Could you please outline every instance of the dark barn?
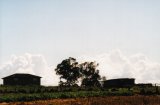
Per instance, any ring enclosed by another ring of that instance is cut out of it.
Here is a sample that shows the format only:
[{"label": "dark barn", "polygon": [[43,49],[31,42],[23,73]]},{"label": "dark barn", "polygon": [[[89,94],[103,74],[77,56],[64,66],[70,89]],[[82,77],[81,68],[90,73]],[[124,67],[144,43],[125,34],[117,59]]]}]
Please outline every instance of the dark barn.
[{"label": "dark barn", "polygon": [[22,74],[19,73],[15,74],[2,78],[3,80],[3,85],[23,85],[21,86],[28,85],[40,85],[40,81],[41,77],[35,75],[27,74]]},{"label": "dark barn", "polygon": [[140,84],[136,84],[136,86],[141,87],[150,87],[154,86],[150,83],[138,83]]},{"label": "dark barn", "polygon": [[112,79],[104,81],[103,86],[104,87],[110,87],[108,88],[113,87],[119,87],[117,88],[122,87],[128,87],[136,85],[135,84],[135,79],[133,78],[122,78],[118,79]]}]

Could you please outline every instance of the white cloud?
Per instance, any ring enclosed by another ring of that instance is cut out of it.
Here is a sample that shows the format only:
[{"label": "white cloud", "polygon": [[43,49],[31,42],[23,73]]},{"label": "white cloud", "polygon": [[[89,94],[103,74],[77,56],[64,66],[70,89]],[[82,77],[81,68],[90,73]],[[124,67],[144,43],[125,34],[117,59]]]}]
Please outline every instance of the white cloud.
[{"label": "white cloud", "polygon": [[160,83],[160,63],[151,61],[148,57],[143,54],[135,54],[130,56],[126,56],[119,50],[113,50],[107,53],[95,55],[84,55],[79,57],[78,60],[82,62],[85,61],[95,61],[100,64],[98,68],[100,70],[100,74],[103,76],[105,76],[109,79],[116,78],[135,78],[137,83],[141,83],[142,82],[146,83],[149,82],[156,83]]},{"label": "white cloud", "polygon": [[[137,83],[141,82],[148,83],[146,82],[156,83],[160,83],[160,63],[151,61],[148,57],[143,54],[136,54],[129,56],[124,55],[120,50],[113,50],[107,53],[106,53],[94,55],[84,55],[77,58],[79,62],[91,61],[95,61],[100,64],[98,68],[100,70],[100,74],[107,77],[107,79],[118,78],[136,78]],[[25,54],[21,56],[12,55],[9,61],[2,65],[0,65],[0,78],[10,75],[14,73],[28,73],[37,75],[42,77],[42,85],[58,85],[59,79],[60,78],[56,75],[54,70],[56,66],[51,66],[53,67],[48,66],[48,64],[45,58],[41,55],[36,55],[25,53],[27,54]],[[2,79],[0,79],[0,84],[2,84]],[[56,65],[58,64],[53,64]]]},{"label": "white cloud", "polygon": [[[0,77],[4,77],[15,73],[28,73],[40,76],[42,77],[42,85],[57,85],[59,80],[59,77],[55,74],[54,69],[54,68],[48,66],[48,65],[45,59],[42,55],[34,55],[26,53],[27,54],[25,54],[21,56],[12,55],[9,61],[6,63],[0,66]],[[1,78],[0,84],[2,83],[2,79]]]}]

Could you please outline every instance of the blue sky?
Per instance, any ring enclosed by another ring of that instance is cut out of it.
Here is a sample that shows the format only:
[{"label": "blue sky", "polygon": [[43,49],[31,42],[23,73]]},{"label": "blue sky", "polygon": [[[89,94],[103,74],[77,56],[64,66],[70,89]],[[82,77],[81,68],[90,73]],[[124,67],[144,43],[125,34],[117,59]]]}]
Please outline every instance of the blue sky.
[{"label": "blue sky", "polygon": [[160,61],[160,51],[159,47],[160,43],[160,29],[159,31],[160,23],[160,1],[156,0],[120,0],[122,1],[114,0],[0,0],[1,8],[0,6],[1,14],[1,36],[1,46],[0,50],[1,54],[1,63],[9,56],[12,54],[21,54],[26,52],[33,53],[38,53],[43,54],[49,59],[50,63],[54,62],[57,59],[66,57],[71,56],[78,56],[82,54],[89,53],[94,53],[105,52],[111,49],[121,49],[125,52],[130,54],[131,53],[141,52],[147,54],[151,59],[155,59]]},{"label": "blue sky", "polygon": [[160,47],[159,49],[160,41],[160,0],[0,0],[0,64],[2,64],[8,60],[10,56],[14,54],[21,55],[25,53],[38,54],[42,54],[46,59],[49,65],[54,65],[58,63],[62,60],[66,58],[71,56],[76,57],[87,54],[90,55],[105,53],[113,49],[120,49],[124,54],[129,55],[137,53],[142,53],[146,55],[151,59],[155,61],[160,62]]}]

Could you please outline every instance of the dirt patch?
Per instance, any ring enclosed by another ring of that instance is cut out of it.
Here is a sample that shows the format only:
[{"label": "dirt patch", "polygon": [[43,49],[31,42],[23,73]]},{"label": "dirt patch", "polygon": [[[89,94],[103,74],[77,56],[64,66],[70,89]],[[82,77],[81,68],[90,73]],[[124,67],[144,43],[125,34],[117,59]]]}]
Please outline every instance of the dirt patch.
[{"label": "dirt patch", "polygon": [[80,98],[64,99],[60,99],[44,100],[40,100],[28,102],[18,102],[4,103],[0,103],[0,105],[160,105],[160,96],[109,96],[107,97],[96,97],[84,98]]}]

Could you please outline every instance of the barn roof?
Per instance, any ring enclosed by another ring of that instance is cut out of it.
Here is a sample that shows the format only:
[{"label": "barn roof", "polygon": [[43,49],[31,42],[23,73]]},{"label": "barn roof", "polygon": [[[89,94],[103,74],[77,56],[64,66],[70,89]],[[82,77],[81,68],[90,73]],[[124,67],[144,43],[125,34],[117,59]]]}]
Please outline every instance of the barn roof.
[{"label": "barn roof", "polygon": [[32,75],[33,74],[21,73],[16,73],[2,78],[3,79],[13,77],[28,77],[26,76],[30,77],[34,77],[41,78],[40,76]]}]

